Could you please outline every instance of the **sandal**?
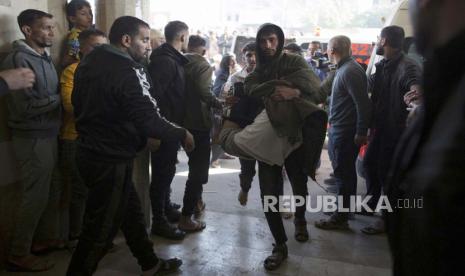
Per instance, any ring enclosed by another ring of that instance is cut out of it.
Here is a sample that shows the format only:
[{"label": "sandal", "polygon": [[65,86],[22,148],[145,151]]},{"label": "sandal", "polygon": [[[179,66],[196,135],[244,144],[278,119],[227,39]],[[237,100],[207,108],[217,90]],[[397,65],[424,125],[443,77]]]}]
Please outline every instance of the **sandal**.
[{"label": "sandal", "polygon": [[380,228],[377,228],[372,226],[368,226],[361,229],[361,232],[368,235],[376,235],[385,233],[385,230]]},{"label": "sandal", "polygon": [[157,268],[156,272],[152,276],[157,276],[169,274],[179,269],[179,268],[182,264],[182,260],[181,260],[177,258],[172,258],[167,260],[161,259],[159,259],[159,261],[156,266]]},{"label": "sandal", "polygon": [[30,256],[27,256],[24,263],[20,265],[11,261],[12,260],[8,260],[6,264],[6,270],[10,272],[40,272],[49,270],[54,267],[55,264],[49,260],[45,260],[32,255],[28,255]]},{"label": "sandal", "polygon": [[295,228],[294,237],[296,241],[301,242],[305,242],[309,240],[309,233],[307,229],[307,225],[306,222],[295,222]]},{"label": "sandal", "polygon": [[339,221],[330,218],[330,219],[325,220],[325,219],[315,222],[315,227],[325,230],[348,230],[349,228],[347,221]]},{"label": "sandal", "polygon": [[273,244],[274,248],[273,247],[272,255],[268,256],[264,261],[264,268],[269,271],[275,270],[280,267],[280,266],[285,259],[287,259],[288,255],[288,249],[286,245],[287,244],[277,245]]},{"label": "sandal", "polygon": [[293,212],[281,212],[281,214],[282,218],[287,220],[292,218],[294,214]]}]

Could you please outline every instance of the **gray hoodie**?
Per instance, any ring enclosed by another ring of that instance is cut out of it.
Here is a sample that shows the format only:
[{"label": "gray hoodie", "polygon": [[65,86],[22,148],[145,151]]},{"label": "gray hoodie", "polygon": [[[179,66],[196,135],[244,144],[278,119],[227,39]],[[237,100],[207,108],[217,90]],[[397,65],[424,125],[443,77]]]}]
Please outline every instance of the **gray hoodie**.
[{"label": "gray hoodie", "polygon": [[58,76],[50,56],[47,51],[44,55],[41,55],[29,46],[28,46],[24,40],[18,40],[13,43],[13,50],[5,59],[2,65],[2,69],[10,69],[23,67],[32,69],[36,76],[36,81],[34,85],[31,89],[26,89],[12,93],[7,96],[8,111],[9,111],[8,126],[11,128],[13,136],[32,138],[39,138],[52,137],[58,134],[61,122],[61,101],[58,89],[59,85]]}]

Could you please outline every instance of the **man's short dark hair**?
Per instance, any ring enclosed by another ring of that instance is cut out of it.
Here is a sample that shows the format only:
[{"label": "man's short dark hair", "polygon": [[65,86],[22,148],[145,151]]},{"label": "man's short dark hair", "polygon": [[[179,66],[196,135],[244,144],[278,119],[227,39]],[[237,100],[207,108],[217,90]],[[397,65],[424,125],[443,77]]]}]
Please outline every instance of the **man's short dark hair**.
[{"label": "man's short dark hair", "polygon": [[319,41],[311,41],[310,44],[313,44],[318,45],[319,48],[321,48],[321,42]]},{"label": "man's short dark hair", "polygon": [[179,21],[171,21],[165,26],[164,31],[165,38],[167,42],[171,42],[175,40],[177,36],[179,36],[181,32],[186,31],[189,29],[186,23]]},{"label": "man's short dark hair", "polygon": [[129,16],[123,16],[116,19],[111,27],[109,34],[109,39],[111,44],[120,44],[121,38],[125,35],[129,35],[131,38],[139,34],[139,28],[142,27],[150,28],[149,24],[142,20],[135,17]]},{"label": "man's short dark hair", "polygon": [[90,29],[80,32],[78,39],[80,44],[82,45],[85,41],[91,37],[97,36],[106,37],[106,35],[104,32],[97,29]]},{"label": "man's short dark hair", "polygon": [[405,33],[403,28],[399,26],[391,25],[393,26],[388,26],[382,29],[381,34],[381,38],[385,38],[386,40],[387,45],[395,49],[402,49],[405,38]]},{"label": "man's short dark hair", "polygon": [[191,35],[189,38],[188,44],[188,48],[193,49],[200,47],[205,47],[206,45],[206,40],[202,37],[198,35]]},{"label": "man's short dark hair", "polygon": [[89,7],[87,8],[91,9],[91,6],[89,2],[85,0],[71,0],[66,6],[66,15],[69,16],[76,16],[76,12],[84,7]]},{"label": "man's short dark hair", "polygon": [[24,26],[32,26],[36,20],[38,20],[45,17],[50,19],[54,16],[50,14],[39,10],[32,9],[28,9],[23,11],[19,14],[17,18],[18,23],[20,30]]},{"label": "man's short dark hair", "polygon": [[283,47],[285,48],[282,49],[285,49],[297,54],[302,55],[303,50],[302,49],[300,46],[295,43],[290,43]]},{"label": "man's short dark hair", "polygon": [[254,42],[249,42],[251,43],[247,43],[242,49],[242,53],[245,54],[247,52],[255,52],[256,50],[256,43]]}]

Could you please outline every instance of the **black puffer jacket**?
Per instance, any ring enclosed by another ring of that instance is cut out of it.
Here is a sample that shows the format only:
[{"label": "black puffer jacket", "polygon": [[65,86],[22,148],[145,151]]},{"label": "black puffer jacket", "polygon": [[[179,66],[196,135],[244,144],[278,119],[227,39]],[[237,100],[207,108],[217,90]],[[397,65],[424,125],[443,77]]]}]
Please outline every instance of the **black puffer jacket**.
[{"label": "black puffer jacket", "polygon": [[169,44],[165,43],[153,51],[150,58],[149,71],[154,86],[153,95],[157,101],[162,115],[169,120],[178,124],[182,124],[185,116],[186,105],[185,84],[185,75],[183,66],[189,62],[183,55]]},{"label": "black puffer jacket", "polygon": [[169,122],[159,114],[155,100],[150,96],[151,82],[143,66],[133,60],[129,55],[110,45],[102,45],[96,49],[82,60],[76,71],[72,99],[76,121],[76,128],[78,132],[78,138],[77,143],[80,149],[92,154],[100,159],[111,161],[129,160],[135,157],[137,151],[146,145],[146,137],[152,137],[166,140],[179,141],[183,140],[186,134],[185,130]]}]

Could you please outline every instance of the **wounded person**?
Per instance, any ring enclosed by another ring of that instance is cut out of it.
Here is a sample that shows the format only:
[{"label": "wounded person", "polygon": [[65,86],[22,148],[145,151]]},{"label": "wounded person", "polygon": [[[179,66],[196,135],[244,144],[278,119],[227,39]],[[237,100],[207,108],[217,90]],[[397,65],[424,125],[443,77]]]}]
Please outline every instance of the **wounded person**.
[{"label": "wounded person", "polygon": [[[227,153],[244,158],[259,160],[259,180],[262,202],[265,196],[279,197],[282,193],[283,179],[281,169],[285,168],[293,190],[293,194],[306,198],[308,192],[306,183],[309,176],[314,179],[325,136],[327,119],[327,113],[316,105],[326,100],[326,94],[320,87],[320,81],[301,56],[283,53],[284,35],[281,28],[272,24],[264,24],[259,29],[256,39],[257,67],[245,79],[243,95],[231,102],[236,102],[225,120],[220,136],[221,145]],[[267,270],[276,270],[287,257],[288,253],[286,244],[287,238],[280,213],[269,211],[264,213],[276,243],[270,256],[266,258],[264,265]],[[305,216],[305,204],[295,210],[295,239],[300,242],[306,242],[309,238]]]}]

